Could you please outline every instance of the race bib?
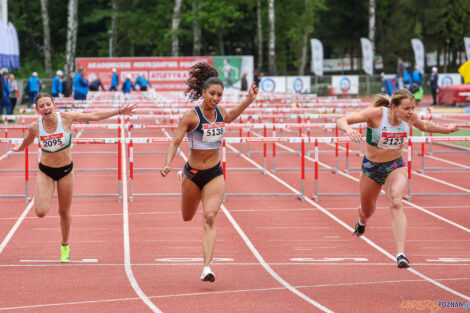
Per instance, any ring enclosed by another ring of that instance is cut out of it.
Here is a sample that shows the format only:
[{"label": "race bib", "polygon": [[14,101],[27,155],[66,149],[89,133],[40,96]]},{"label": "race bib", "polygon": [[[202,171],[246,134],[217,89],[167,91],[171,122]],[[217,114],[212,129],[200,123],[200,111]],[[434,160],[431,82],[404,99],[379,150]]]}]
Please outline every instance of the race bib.
[{"label": "race bib", "polygon": [[406,132],[396,133],[390,133],[382,132],[382,135],[377,145],[377,147],[384,149],[398,149],[402,148],[403,145],[407,138],[407,134]]},{"label": "race bib", "polygon": [[66,146],[66,143],[63,137],[63,133],[58,133],[60,134],[55,134],[44,136],[40,136],[41,144],[41,146],[45,149],[52,151],[56,151]]},{"label": "race bib", "polygon": [[203,134],[202,141],[205,142],[212,142],[221,141],[223,138],[225,126],[225,122],[215,122],[217,123],[203,124]]}]

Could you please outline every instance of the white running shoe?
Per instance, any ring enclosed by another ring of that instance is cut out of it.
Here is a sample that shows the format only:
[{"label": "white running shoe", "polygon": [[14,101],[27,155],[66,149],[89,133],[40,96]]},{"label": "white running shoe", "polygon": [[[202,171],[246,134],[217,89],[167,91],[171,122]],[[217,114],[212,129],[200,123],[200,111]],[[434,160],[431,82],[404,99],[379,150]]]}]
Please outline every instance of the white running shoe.
[{"label": "white running shoe", "polygon": [[182,178],[183,170],[182,172],[181,170],[177,172],[177,177],[181,182],[183,178],[183,176]]},{"label": "white running shoe", "polygon": [[215,275],[212,271],[210,267],[211,266],[205,266],[201,275],[201,281],[205,281],[214,282],[215,280]]}]

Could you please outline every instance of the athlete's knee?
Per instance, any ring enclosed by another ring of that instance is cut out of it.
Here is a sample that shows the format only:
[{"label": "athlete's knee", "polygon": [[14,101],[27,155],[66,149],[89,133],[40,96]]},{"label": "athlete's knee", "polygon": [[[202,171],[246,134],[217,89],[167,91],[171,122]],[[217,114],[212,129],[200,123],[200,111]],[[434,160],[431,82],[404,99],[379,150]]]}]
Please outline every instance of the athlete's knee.
[{"label": "athlete's knee", "polygon": [[393,194],[389,196],[389,201],[390,209],[395,210],[400,210],[402,207],[402,197],[401,193],[393,193]]},{"label": "athlete's knee", "polygon": [[69,208],[65,209],[59,209],[59,211],[58,212],[61,218],[70,218],[70,212]]},{"label": "athlete's knee", "polygon": [[210,213],[205,213],[203,218],[204,220],[204,224],[212,228],[215,223],[216,215],[214,212],[208,212]]},{"label": "athlete's knee", "polygon": [[42,218],[46,216],[48,209],[48,208],[41,207],[39,206],[35,206],[35,212],[37,217]]}]

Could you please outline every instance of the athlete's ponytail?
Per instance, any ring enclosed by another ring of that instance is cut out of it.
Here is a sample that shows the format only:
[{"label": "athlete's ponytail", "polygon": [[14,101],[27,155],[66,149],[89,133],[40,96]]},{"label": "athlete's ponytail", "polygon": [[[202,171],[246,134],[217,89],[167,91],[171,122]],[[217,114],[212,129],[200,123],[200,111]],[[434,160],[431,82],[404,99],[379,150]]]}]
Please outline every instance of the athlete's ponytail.
[{"label": "athlete's ponytail", "polygon": [[413,95],[408,89],[403,88],[397,90],[393,93],[391,97],[387,95],[380,94],[376,95],[374,101],[372,105],[374,107],[379,107],[381,106],[390,107],[390,105],[399,106],[404,99],[409,99],[413,101],[415,100],[414,96]]},{"label": "athlete's ponytail", "polygon": [[218,77],[218,73],[216,69],[207,63],[201,62],[192,66],[189,73],[189,77],[186,81],[187,88],[184,94],[192,101],[196,101],[202,97],[202,91],[208,87],[209,85],[216,84],[224,86],[222,81]]}]

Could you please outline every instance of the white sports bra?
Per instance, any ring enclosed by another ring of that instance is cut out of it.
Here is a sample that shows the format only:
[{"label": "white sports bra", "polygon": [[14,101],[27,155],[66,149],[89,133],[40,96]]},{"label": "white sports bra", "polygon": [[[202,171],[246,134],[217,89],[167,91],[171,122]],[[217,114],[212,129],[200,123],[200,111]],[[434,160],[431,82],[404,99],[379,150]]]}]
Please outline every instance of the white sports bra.
[{"label": "white sports bra", "polygon": [[39,140],[42,151],[50,153],[61,151],[67,148],[71,145],[71,137],[72,137],[71,133],[65,132],[62,125],[60,112],[56,112],[57,117],[58,121],[57,127],[54,133],[50,134],[46,132],[43,126],[43,120],[42,115],[39,119]]}]

